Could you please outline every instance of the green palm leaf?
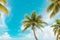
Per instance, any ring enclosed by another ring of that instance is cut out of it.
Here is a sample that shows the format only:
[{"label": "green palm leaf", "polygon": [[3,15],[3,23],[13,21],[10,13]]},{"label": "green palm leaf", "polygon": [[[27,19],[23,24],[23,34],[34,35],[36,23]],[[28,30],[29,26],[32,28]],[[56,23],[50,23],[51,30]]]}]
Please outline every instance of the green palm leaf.
[{"label": "green palm leaf", "polygon": [[51,12],[50,18],[54,17],[58,12],[60,8],[60,1],[58,0],[50,0],[51,3],[52,1],[51,5],[48,6],[47,11],[47,12]]},{"label": "green palm leaf", "polygon": [[50,12],[54,7],[54,3],[52,3],[49,7],[48,5],[47,12]]},{"label": "green palm leaf", "polygon": [[39,15],[36,17],[36,21],[40,20],[41,18],[42,20],[42,16],[40,15]]},{"label": "green palm leaf", "polygon": [[1,2],[5,4],[8,2],[5,0],[0,0],[0,2]]},{"label": "green palm leaf", "polygon": [[48,1],[54,2],[57,0],[50,0]]},{"label": "green palm leaf", "polygon": [[32,13],[31,17],[33,21],[34,20],[36,19],[36,12],[35,11],[33,12]]},{"label": "green palm leaf", "polygon": [[58,34],[57,33],[57,29],[53,29],[54,35]]},{"label": "green palm leaf", "polygon": [[23,31],[23,32],[27,30],[30,26],[30,23],[24,25],[25,27]]},{"label": "green palm leaf", "polygon": [[31,19],[26,13],[25,18],[30,21],[31,21]]},{"label": "green palm leaf", "polygon": [[7,16],[8,14],[8,9],[1,4],[0,5],[0,10],[2,10]]},{"label": "green palm leaf", "polygon": [[57,13],[59,10],[59,6],[57,4],[54,8],[53,12],[51,13],[50,18],[54,17]]}]

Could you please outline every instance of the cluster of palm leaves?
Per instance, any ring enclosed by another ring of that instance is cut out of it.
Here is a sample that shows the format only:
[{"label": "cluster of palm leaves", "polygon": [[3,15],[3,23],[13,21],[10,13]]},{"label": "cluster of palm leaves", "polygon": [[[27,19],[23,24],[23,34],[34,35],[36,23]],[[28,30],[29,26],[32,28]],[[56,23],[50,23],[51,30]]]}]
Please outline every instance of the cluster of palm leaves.
[{"label": "cluster of palm leaves", "polygon": [[48,6],[47,11],[47,12],[51,12],[50,18],[54,17],[58,12],[60,9],[60,0],[48,0],[52,3]]},{"label": "cluster of palm leaves", "polygon": [[24,31],[31,27],[32,30],[34,34],[35,39],[38,40],[38,38],[36,36],[35,32],[35,28],[41,29],[43,26],[42,24],[48,24],[40,19],[42,19],[42,16],[41,15],[37,15],[35,11],[33,12],[32,13],[30,18],[28,15],[25,15],[25,18],[28,20],[24,20],[23,23],[25,27],[23,31]]},{"label": "cluster of palm leaves", "polygon": [[[35,11],[33,11],[31,15],[32,16],[26,15],[25,16],[26,20],[23,21],[24,29],[23,31],[25,31],[29,28],[31,28],[34,34],[35,39],[38,40],[38,39],[35,32],[36,28],[43,30],[40,28],[43,28],[43,24],[48,24],[46,22],[42,21],[42,16],[41,15],[37,15]],[[49,0],[51,3],[52,4],[48,6],[47,11],[47,12],[51,12],[50,18],[54,17],[58,12],[60,9],[60,0]],[[54,27],[53,28],[54,35],[58,35],[57,36],[56,40],[59,40],[60,38],[60,20],[58,19],[57,19],[55,24],[50,27]],[[0,10],[6,14],[7,16],[8,14],[8,9],[4,6],[8,3],[7,2],[6,0],[0,0]],[[0,14],[1,14],[1,13],[0,12]]]}]

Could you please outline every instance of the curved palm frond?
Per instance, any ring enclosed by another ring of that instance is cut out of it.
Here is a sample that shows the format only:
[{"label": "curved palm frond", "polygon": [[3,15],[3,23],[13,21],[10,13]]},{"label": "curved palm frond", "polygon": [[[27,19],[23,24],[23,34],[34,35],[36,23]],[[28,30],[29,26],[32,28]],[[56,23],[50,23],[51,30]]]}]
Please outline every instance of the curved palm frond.
[{"label": "curved palm frond", "polygon": [[41,18],[42,20],[42,16],[40,15],[39,15],[36,17],[36,21],[40,20]]},{"label": "curved palm frond", "polygon": [[60,20],[58,19],[57,18],[56,23],[60,25]]},{"label": "curved palm frond", "polygon": [[37,16],[35,11],[33,12],[32,13],[31,17],[33,21],[36,20],[36,16]]},{"label": "curved palm frond", "polygon": [[57,0],[48,0],[51,2],[55,2]]},{"label": "curved palm frond", "polygon": [[38,22],[38,23],[43,24],[47,24],[47,23],[41,20],[39,21]]},{"label": "curved palm frond", "polygon": [[32,22],[30,21],[27,20],[23,21],[23,24],[30,23]]},{"label": "curved palm frond", "polygon": [[3,4],[7,4],[7,1],[5,0],[0,0],[0,2],[5,3]]},{"label": "curved palm frond", "polygon": [[49,7],[48,5],[47,12],[49,12],[53,9],[55,4],[53,2]]},{"label": "curved palm frond", "polygon": [[26,13],[25,18],[30,21],[31,21],[31,19]]},{"label": "curved palm frond", "polygon": [[60,0],[49,0],[52,2],[50,6],[48,6],[47,11],[47,12],[51,12],[50,17],[51,18],[55,16],[58,12],[60,8],[59,4],[60,5],[59,1],[60,3]]},{"label": "curved palm frond", "polygon": [[54,8],[52,14],[51,12],[50,18],[54,17],[57,13],[59,10],[59,6],[56,4]]},{"label": "curved palm frond", "polygon": [[57,24],[55,24],[50,27],[59,27],[59,25]]},{"label": "curved palm frond", "polygon": [[8,14],[8,9],[1,4],[0,5],[0,10],[2,10],[7,16]]},{"label": "curved palm frond", "polygon": [[57,33],[57,28],[55,28],[53,30],[55,36]]},{"label": "curved palm frond", "polygon": [[24,26],[26,27],[23,29],[23,32],[27,30],[30,26],[30,23],[26,23]]}]

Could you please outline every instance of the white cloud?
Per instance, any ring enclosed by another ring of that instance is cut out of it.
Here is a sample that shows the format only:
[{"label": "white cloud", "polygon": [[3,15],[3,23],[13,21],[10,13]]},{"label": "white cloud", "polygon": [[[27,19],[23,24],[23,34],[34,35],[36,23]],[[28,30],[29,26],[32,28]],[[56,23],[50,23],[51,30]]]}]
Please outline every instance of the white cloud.
[{"label": "white cloud", "polygon": [[0,37],[1,40],[2,38],[5,39],[10,39],[11,38],[9,34],[6,32],[1,36]]},{"label": "white cloud", "polygon": [[[43,32],[38,29],[36,30],[36,34],[39,40],[55,40],[55,37],[53,33],[53,28],[49,27],[51,26],[46,26],[48,27],[43,28]],[[22,38],[26,37],[24,38],[29,38],[28,39],[29,40],[35,39],[33,33],[31,29],[31,32],[27,34],[24,34],[26,35]],[[26,40],[27,40],[27,39],[26,39]]]},{"label": "white cloud", "polygon": [[11,39],[10,35],[6,32],[4,34],[0,36],[0,40],[10,40]]}]

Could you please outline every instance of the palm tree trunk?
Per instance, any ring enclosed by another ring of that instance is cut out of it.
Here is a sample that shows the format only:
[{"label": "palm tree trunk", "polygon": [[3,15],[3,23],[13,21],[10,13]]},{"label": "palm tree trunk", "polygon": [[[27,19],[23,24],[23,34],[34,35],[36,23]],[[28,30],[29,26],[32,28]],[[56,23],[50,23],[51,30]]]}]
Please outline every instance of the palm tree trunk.
[{"label": "palm tree trunk", "polygon": [[55,40],[58,40],[58,36],[59,36],[57,33],[57,39]]},{"label": "palm tree trunk", "polygon": [[35,31],[36,30],[32,29],[34,34],[35,39],[38,40],[37,35],[36,37]]}]

